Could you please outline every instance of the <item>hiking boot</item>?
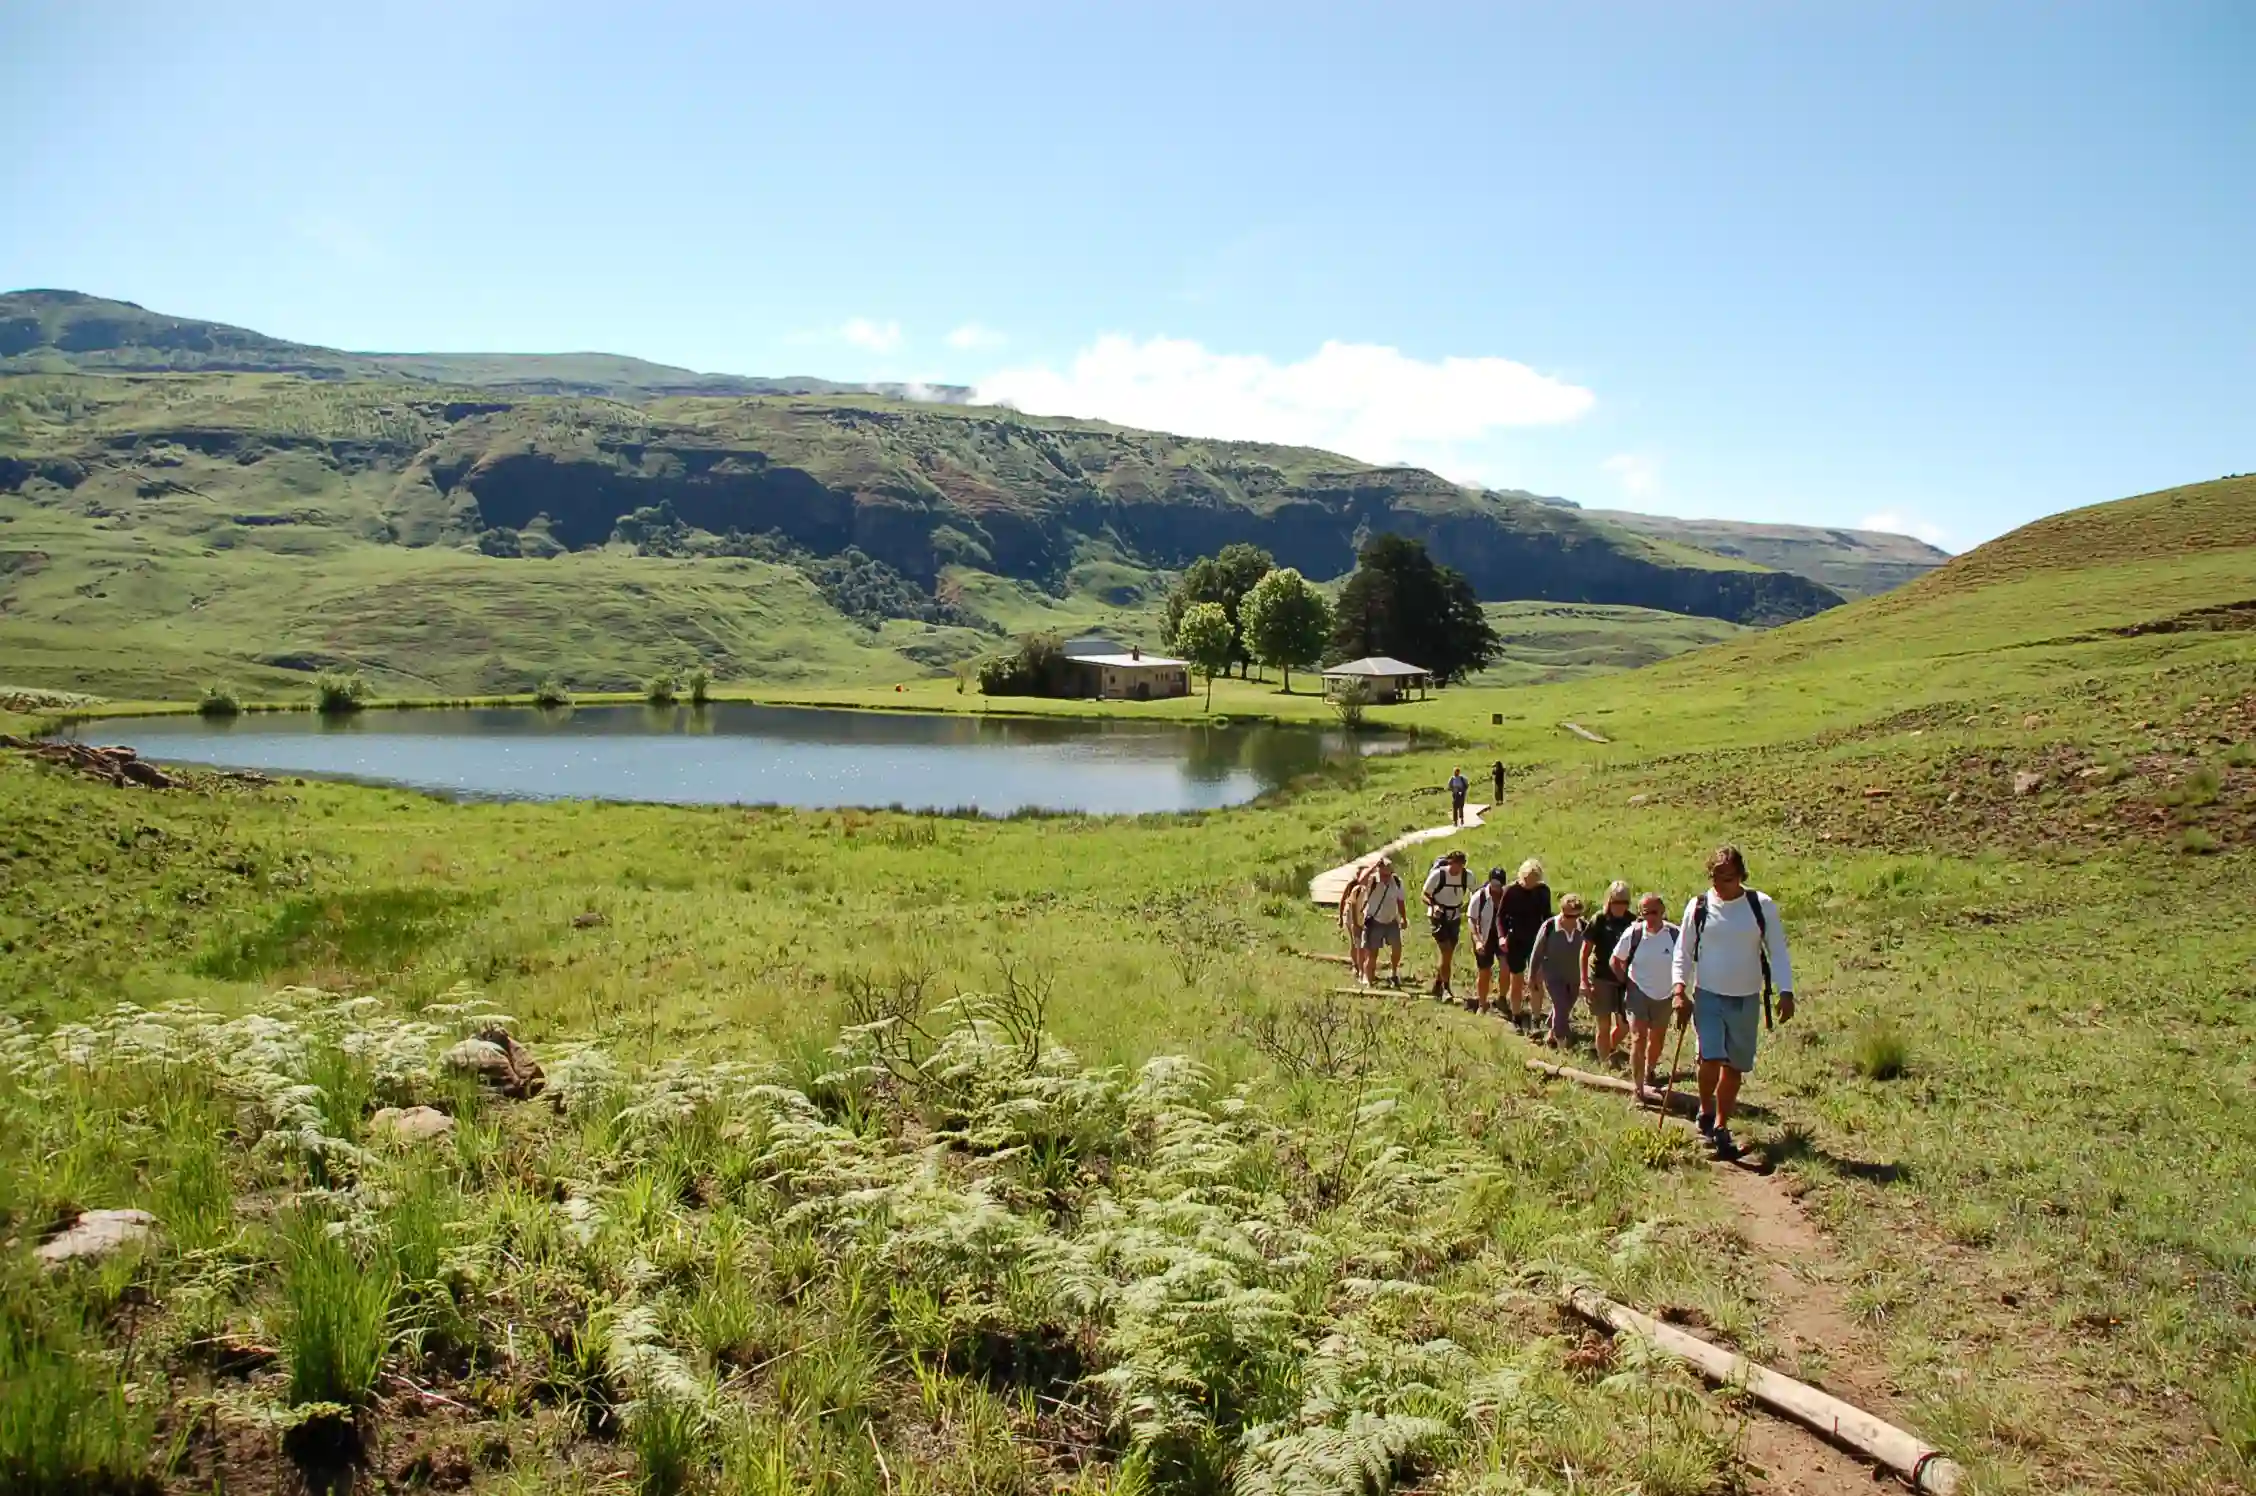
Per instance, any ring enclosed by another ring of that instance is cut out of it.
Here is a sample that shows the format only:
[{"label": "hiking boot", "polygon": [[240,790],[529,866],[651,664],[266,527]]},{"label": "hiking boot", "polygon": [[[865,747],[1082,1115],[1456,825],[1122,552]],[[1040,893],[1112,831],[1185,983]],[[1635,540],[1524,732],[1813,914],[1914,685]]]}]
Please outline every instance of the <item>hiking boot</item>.
[{"label": "hiking boot", "polygon": [[1698,1113],[1697,1122],[1698,1130],[1703,1137],[1712,1138],[1718,1131],[1713,1112],[1703,1110]]},{"label": "hiking boot", "polygon": [[1735,1161],[1742,1156],[1742,1151],[1732,1137],[1728,1127],[1715,1127],[1711,1139],[1715,1158],[1720,1161]]}]

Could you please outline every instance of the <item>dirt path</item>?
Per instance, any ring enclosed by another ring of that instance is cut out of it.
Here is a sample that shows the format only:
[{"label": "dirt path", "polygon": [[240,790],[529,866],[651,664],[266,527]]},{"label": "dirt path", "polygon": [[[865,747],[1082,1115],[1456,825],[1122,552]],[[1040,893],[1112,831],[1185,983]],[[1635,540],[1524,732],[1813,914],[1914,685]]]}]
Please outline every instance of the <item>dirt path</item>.
[{"label": "dirt path", "polygon": [[[1412,831],[1347,863],[1318,874],[1309,883],[1310,902],[1336,907],[1355,874],[1379,859],[1414,845],[1443,838],[1481,826],[1489,805],[1467,803],[1464,825],[1445,825]],[[1422,885],[1422,875],[1416,882]]]},{"label": "dirt path", "polygon": [[[1721,1164],[1710,1170],[1720,1194],[1727,1200],[1764,1278],[1774,1311],[1766,1326],[1777,1348],[1777,1368],[1889,1421],[1899,1421],[1885,1373],[1847,1307],[1842,1285],[1844,1266],[1829,1241],[1775,1178]],[[1889,1478],[1796,1425],[1757,1412],[1747,1423],[1746,1455],[1760,1472],[1753,1490],[1777,1496],[1841,1496],[1893,1485]]]}]

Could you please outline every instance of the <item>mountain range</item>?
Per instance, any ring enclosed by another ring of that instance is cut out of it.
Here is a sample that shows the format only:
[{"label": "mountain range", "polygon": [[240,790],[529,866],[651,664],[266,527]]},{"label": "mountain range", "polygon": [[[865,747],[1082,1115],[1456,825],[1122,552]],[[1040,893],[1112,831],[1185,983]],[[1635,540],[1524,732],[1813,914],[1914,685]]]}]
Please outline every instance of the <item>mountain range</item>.
[{"label": "mountain range", "polygon": [[[348,353],[63,290],[0,295],[0,503],[11,522],[37,515],[48,565],[74,524],[212,556],[386,552],[385,574],[475,556],[482,587],[521,585],[561,558],[602,558],[603,586],[633,587],[630,560],[784,567],[871,637],[901,622],[934,634],[906,657],[933,669],[1031,614],[1066,627],[1149,605],[1171,571],[1232,541],[1253,541],[1319,580],[1343,576],[1364,536],[1391,531],[1416,538],[1469,577],[1483,599],[1627,606],[1757,625],[1790,621],[1901,580],[1947,558],[1911,539],[1811,527],[1727,525],[1585,510],[1525,492],[1466,487],[1419,468],[1366,463],[1315,449],[1187,438],[970,403],[969,390],[705,374],[608,354]],[[498,604],[488,623],[509,649],[510,607]],[[353,640],[335,638],[314,654],[354,659]],[[0,592],[0,630],[28,605]],[[22,560],[0,572],[0,588],[25,572]]]}]

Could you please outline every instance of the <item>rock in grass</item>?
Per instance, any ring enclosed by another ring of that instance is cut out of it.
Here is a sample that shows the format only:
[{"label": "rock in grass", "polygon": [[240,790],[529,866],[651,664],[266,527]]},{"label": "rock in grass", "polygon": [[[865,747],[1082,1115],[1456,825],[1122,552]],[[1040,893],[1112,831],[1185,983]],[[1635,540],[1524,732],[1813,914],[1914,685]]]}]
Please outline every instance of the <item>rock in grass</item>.
[{"label": "rock in grass", "polygon": [[522,1099],[537,1095],[545,1083],[544,1073],[530,1053],[505,1030],[497,1027],[454,1045],[440,1059],[446,1070],[473,1075],[510,1097]]},{"label": "rock in grass", "polygon": [[2042,773],[2031,771],[2023,771],[2015,774],[2013,784],[2013,792],[2018,797],[2024,797],[2036,794],[2044,787],[2045,777]]},{"label": "rock in grass", "polygon": [[586,929],[600,927],[607,923],[606,918],[602,913],[590,910],[575,916],[571,922],[574,929]]},{"label": "rock in grass", "polygon": [[387,1138],[406,1143],[421,1142],[445,1137],[453,1131],[455,1123],[452,1117],[431,1107],[417,1106],[409,1108],[386,1107],[379,1110],[369,1119],[368,1130],[372,1137]]},{"label": "rock in grass", "polygon": [[35,1256],[47,1267],[55,1268],[82,1261],[99,1261],[147,1240],[156,1231],[156,1218],[148,1212],[135,1209],[106,1209],[81,1212],[70,1226],[37,1248]]}]

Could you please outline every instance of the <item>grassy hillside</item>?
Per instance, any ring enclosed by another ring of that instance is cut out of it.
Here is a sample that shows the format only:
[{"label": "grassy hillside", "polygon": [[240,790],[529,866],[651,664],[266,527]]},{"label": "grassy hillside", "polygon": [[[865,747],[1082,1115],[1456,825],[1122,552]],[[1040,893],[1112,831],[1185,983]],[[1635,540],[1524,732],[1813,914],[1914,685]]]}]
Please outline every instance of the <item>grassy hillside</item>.
[{"label": "grassy hillside", "polygon": [[1631,531],[1804,576],[1852,599],[1887,591],[1923,575],[1948,561],[1950,554],[1911,536],[1860,529],[1677,518],[1612,510],[1589,511],[1592,518]]},{"label": "grassy hillside", "polygon": [[[2256,872],[2256,644],[2245,603],[2256,560],[2243,479],[2048,520],[1892,595],[1632,672],[1523,688],[1462,690],[1376,715],[1453,738],[1212,816],[1014,822],[575,805],[470,805],[329,784],[121,792],[0,754],[0,1063],[1,1362],[0,1463],[31,1450],[63,1473],[153,1471],[168,1492],[283,1488],[358,1454],[373,1484],[531,1490],[933,1492],[1375,1490],[1825,1491],[1790,1435],[1552,1312],[1554,1285],[1580,1279],[1843,1393],[1942,1443],[1987,1493],[2231,1493],[2256,1483],[2255,928],[2238,917]],[[1312,870],[1437,816],[1451,761],[1506,759],[1513,799],[1462,842],[1479,865],[1543,856],[1553,889],[1593,893],[1615,875],[1683,901],[1707,846],[1737,840],[1788,923],[1804,1011],[1764,1041],[1746,1134],[1770,1180],[1719,1170],[1611,1097],[1542,1086],[1498,1026],[1428,1005],[1326,999],[1331,925],[1301,895]],[[552,1107],[483,1094],[431,1064],[480,1015],[474,988],[550,1068]],[[51,1279],[28,1260],[47,1223],[91,1205],[151,1208],[165,1231],[139,1259]],[[374,1108],[415,1101],[453,1115],[441,1145],[381,1143]],[[1319,714],[1318,702],[1232,682],[1217,705]]]},{"label": "grassy hillside", "polygon": [[1633,669],[1745,633],[1745,627],[1720,620],[1628,607],[1540,603],[1487,604],[1484,611],[1503,644],[1502,657],[1471,684],[1478,686],[1514,685],[1569,680],[1612,671]]}]

